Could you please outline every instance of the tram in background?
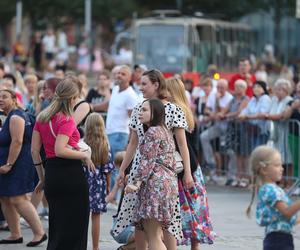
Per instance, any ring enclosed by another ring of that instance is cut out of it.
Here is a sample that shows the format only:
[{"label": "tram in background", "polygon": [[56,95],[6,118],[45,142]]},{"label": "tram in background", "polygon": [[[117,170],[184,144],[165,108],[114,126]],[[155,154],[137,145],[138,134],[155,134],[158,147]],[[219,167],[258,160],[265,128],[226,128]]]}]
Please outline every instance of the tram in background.
[{"label": "tram in background", "polygon": [[136,19],[132,27],[133,43],[133,64],[145,64],[149,68],[156,68],[161,70],[166,76],[170,76],[176,73],[183,73],[184,78],[192,78],[195,83],[199,82],[199,74],[206,72],[208,64],[216,64],[222,77],[228,78],[237,71],[238,62],[241,57],[248,57],[252,51],[254,36],[252,30],[245,24],[202,18],[185,16],[169,16],[165,11],[159,12],[157,16],[145,18]]}]

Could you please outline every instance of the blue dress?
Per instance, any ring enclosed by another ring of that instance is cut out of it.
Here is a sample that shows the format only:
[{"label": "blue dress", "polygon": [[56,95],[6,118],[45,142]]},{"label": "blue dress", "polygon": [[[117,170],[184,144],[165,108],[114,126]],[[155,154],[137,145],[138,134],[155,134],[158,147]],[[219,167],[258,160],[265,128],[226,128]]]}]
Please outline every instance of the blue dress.
[{"label": "blue dress", "polygon": [[107,212],[107,204],[105,200],[105,198],[107,195],[107,184],[106,175],[110,173],[115,167],[112,161],[111,160],[111,153],[107,164],[101,165],[96,166],[96,168],[95,172],[90,171],[86,169],[85,169],[88,181],[89,187],[89,193],[90,211],[93,213],[103,213]]},{"label": "blue dress", "polygon": [[6,165],[9,152],[9,148],[11,143],[11,137],[9,129],[9,125],[11,116],[16,115],[20,117],[25,120],[25,128],[22,147],[17,159],[11,169],[7,174],[0,174],[0,196],[8,197],[22,195],[33,191],[34,187],[34,182],[33,180],[35,171],[31,155],[31,145],[32,129],[33,125],[31,123],[29,118],[24,111],[19,109],[15,109],[10,112],[7,117],[0,133],[0,166]]}]

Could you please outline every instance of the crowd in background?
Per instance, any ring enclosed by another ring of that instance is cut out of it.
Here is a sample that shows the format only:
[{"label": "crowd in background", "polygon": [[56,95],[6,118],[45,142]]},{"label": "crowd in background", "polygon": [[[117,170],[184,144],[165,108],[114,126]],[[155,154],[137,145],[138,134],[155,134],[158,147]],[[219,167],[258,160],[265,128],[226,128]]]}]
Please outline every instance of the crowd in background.
[{"label": "crowd in background", "polygon": [[213,64],[209,67],[206,75],[202,75],[200,86],[193,87],[189,79],[183,79],[193,112],[199,126],[199,141],[202,166],[206,166],[213,182],[225,184],[220,176],[226,175],[226,185],[245,187],[249,186],[249,177],[248,158],[253,149],[259,145],[268,143],[276,148],[281,153],[287,179],[285,185],[290,186],[293,179],[298,178],[299,154],[298,138],[299,126],[298,112],[299,108],[299,77],[288,68],[284,67],[281,74],[273,81],[269,78],[264,65],[260,65],[257,71],[251,69],[251,65],[249,59],[241,59],[239,63],[239,73],[232,76],[229,80],[223,79],[215,79],[217,68]]},{"label": "crowd in background", "polygon": [[[110,71],[99,67],[94,80],[87,73],[89,69],[78,65],[78,73],[67,70],[67,58],[62,46],[61,50],[46,49],[46,43],[53,43],[53,33],[50,29],[43,39],[45,58],[50,64],[55,57],[55,70],[40,72],[37,63],[35,69],[23,64],[21,58],[16,58],[15,67],[9,69],[8,64],[0,63],[0,91],[12,93],[10,97],[1,96],[0,103],[5,103],[4,98],[11,98],[17,101],[11,103],[13,109],[20,108],[29,115],[25,120],[25,124],[31,124],[26,119],[35,118],[57,99],[57,86],[66,79],[77,79],[72,81],[79,93],[74,104],[72,116],[82,138],[84,138],[86,121],[92,112],[101,114],[110,150],[109,160],[112,164],[118,153],[130,149],[131,156],[124,156],[125,163],[115,164],[119,167],[108,167],[112,177],[104,180],[109,189],[100,191],[107,197],[102,208],[95,213],[106,211],[106,202],[115,208],[121,199],[121,190],[123,186],[119,184],[120,174],[118,168],[122,169],[121,174],[125,171],[133,157],[133,151],[144,134],[138,129],[136,107],[146,98],[166,98],[175,103],[179,92],[173,92],[179,78],[184,84],[185,96],[190,108],[183,110],[186,117],[190,111],[193,117],[189,122],[189,126],[196,127],[189,131],[187,125],[179,120],[168,125],[169,129],[184,128],[193,134],[188,150],[195,153],[195,162],[199,162],[208,180],[215,183],[245,188],[250,184],[250,177],[248,159],[255,147],[266,143],[276,148],[281,154],[286,177],[283,185],[290,186],[298,175],[299,159],[300,85],[298,77],[288,68],[284,67],[279,77],[274,81],[270,80],[263,64],[259,65],[256,70],[252,70],[249,59],[241,59],[239,63],[239,72],[228,80],[218,77],[218,68],[211,64],[206,73],[202,75],[198,86],[190,79],[185,79],[179,74],[166,83],[166,93],[160,97],[160,85],[152,89],[148,85],[155,86],[155,83],[165,84],[162,75],[154,70],[147,71],[147,65],[135,65],[133,69],[127,66],[116,66]],[[33,189],[33,184],[20,192],[22,199],[12,200],[1,199],[3,214],[8,215],[6,207],[15,206],[13,220],[8,221],[12,235],[10,240],[20,243],[22,239],[16,214],[19,213],[29,224],[35,234],[31,244],[39,244],[48,238],[40,227],[36,209],[43,196],[31,195],[32,206],[27,204],[30,217],[18,207],[19,202],[28,202],[27,192]],[[198,242],[213,243],[213,234],[208,213],[208,204],[203,204],[202,210],[207,212],[205,220],[209,221],[208,234],[195,241],[184,241],[191,243],[197,249]],[[205,188],[203,191],[202,174],[195,171],[193,175],[194,181],[202,184],[196,187],[206,196]],[[10,163],[6,159],[1,162],[6,168],[1,167],[0,187],[5,171],[10,171]],[[130,147],[129,129],[138,131],[133,146]],[[0,110],[1,114],[0,127],[4,125],[7,118],[7,110]],[[177,110],[169,110],[171,116],[177,114]],[[32,179],[38,184],[38,177],[32,174]],[[185,176],[181,184],[189,183]],[[7,228],[6,223],[2,222],[1,228]],[[138,162],[138,156],[133,163],[134,167]],[[44,207],[47,214],[47,204],[45,200]],[[126,209],[126,203],[118,209]],[[186,196],[183,189],[178,193]],[[62,44],[64,39],[62,34],[60,38]],[[179,222],[172,222],[173,227]],[[85,50],[82,45],[79,50]],[[195,126],[191,125],[194,119]],[[126,243],[130,241],[128,236]]]}]

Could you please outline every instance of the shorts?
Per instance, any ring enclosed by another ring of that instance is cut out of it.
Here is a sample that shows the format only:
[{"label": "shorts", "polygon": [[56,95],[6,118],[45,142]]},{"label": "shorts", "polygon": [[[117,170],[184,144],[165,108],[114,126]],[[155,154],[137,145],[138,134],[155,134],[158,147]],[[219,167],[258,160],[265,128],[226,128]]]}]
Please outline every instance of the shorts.
[{"label": "shorts", "polygon": [[293,236],[289,233],[283,232],[271,232],[265,236],[265,238],[263,242],[263,250],[294,250]]},{"label": "shorts", "polygon": [[[122,244],[127,244],[129,243],[129,239],[134,235],[135,231],[135,227],[130,225],[131,226],[126,227],[120,234],[116,236],[112,234],[113,230],[113,228],[112,229],[110,232],[111,235],[117,243]],[[117,217],[117,215],[113,216],[113,226],[114,227]]]}]

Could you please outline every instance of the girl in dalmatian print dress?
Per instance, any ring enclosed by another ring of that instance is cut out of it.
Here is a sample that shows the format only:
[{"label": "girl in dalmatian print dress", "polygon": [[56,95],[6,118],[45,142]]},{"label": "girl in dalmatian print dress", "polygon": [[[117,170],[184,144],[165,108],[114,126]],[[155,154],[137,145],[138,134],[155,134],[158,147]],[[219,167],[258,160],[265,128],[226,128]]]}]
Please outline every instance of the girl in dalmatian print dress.
[{"label": "girl in dalmatian print dress", "polygon": [[[176,105],[164,101],[164,96],[167,97],[167,92],[165,80],[162,75],[158,70],[145,71],[142,77],[142,83],[141,90],[145,99],[157,97],[162,100],[165,106],[165,122],[167,129],[174,131],[177,141],[181,140],[182,146],[180,152],[182,156],[184,165],[184,180],[187,186],[192,186],[194,185],[189,166],[189,161],[185,159],[188,158],[188,152],[185,135],[185,129],[187,129],[187,124],[184,113],[181,108]],[[119,181],[124,179],[124,172],[134,156],[134,158],[128,180],[128,184],[132,184],[136,181],[135,179],[141,158],[138,146],[143,142],[144,136],[144,132],[143,125],[139,122],[138,115],[141,108],[141,104],[135,107],[132,113],[129,126],[131,129],[131,138],[123,161],[120,170]],[[116,222],[111,233],[115,236],[119,234],[127,227],[132,224],[133,212],[137,202],[137,197],[136,193],[125,194],[125,195],[122,201],[121,208]],[[164,234],[164,240],[167,242],[167,249],[176,249],[177,241],[172,239],[182,240],[181,216],[180,213],[179,197],[177,203],[168,231],[173,238],[168,236],[168,234]],[[141,250],[146,249],[146,244],[139,246],[138,241],[144,236],[137,232],[140,237],[136,237],[137,249]],[[177,134],[179,135],[177,139]]]}]

